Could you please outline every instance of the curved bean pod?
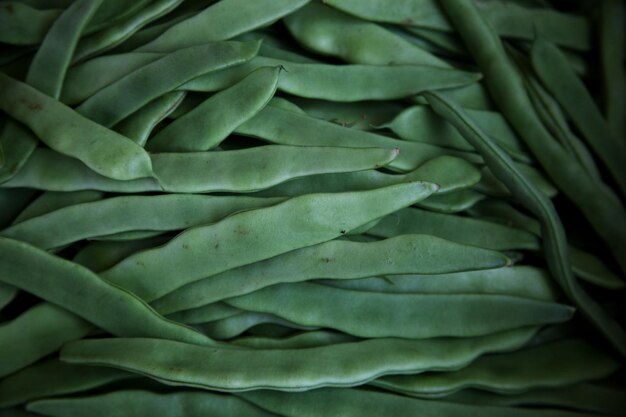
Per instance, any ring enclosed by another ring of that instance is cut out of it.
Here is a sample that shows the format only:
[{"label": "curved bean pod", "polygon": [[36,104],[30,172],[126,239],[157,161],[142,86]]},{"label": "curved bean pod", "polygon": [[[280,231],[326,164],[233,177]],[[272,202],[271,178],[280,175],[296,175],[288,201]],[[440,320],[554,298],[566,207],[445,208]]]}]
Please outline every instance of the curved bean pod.
[{"label": "curved bean pod", "polygon": [[485,157],[489,166],[495,170],[507,186],[540,221],[546,254],[546,259],[551,272],[566,294],[580,308],[582,312],[612,344],[622,355],[626,355],[626,332],[603,308],[588,295],[575,279],[571,270],[565,232],[553,205],[547,197],[536,189],[514,166],[509,158],[480,131],[463,113],[461,109],[434,93],[428,93],[427,97],[437,112],[450,120],[472,144],[477,147]]},{"label": "curved bean pod", "polygon": [[260,336],[248,336],[239,338],[229,341],[230,344],[240,346],[257,349],[304,349],[314,347],[320,347],[342,343],[355,342],[357,339],[352,336],[333,331],[325,330],[318,330],[314,331],[308,331],[281,338],[272,338]]},{"label": "curved bean pod", "polygon": [[455,192],[440,195],[438,194],[434,195],[423,201],[416,204],[419,207],[426,208],[433,211],[444,213],[455,213],[464,211],[469,209],[474,205],[484,199],[485,195],[471,189],[466,189]]},{"label": "curved bean pod", "polygon": [[36,199],[25,208],[21,212],[12,223],[17,224],[31,219],[66,207],[84,203],[96,201],[102,199],[104,196],[103,192],[87,190],[85,191],[80,191],[63,193],[59,192],[44,192]]},{"label": "curved bean pod", "polygon": [[306,48],[325,55],[337,57],[350,63],[376,65],[394,65],[401,64],[424,65],[443,68],[452,68],[449,64],[416,45],[412,44],[379,25],[361,20],[320,3],[312,2],[282,19],[293,37]]},{"label": "curved bean pod", "polygon": [[[444,89],[473,85],[482,77],[478,74],[452,69],[444,69],[425,66],[409,65],[387,66],[365,65],[334,65],[314,63],[297,63],[262,57],[257,57],[249,62],[236,67],[198,77],[179,88],[183,90],[200,91],[218,91],[237,82],[258,67],[282,65],[285,70],[280,79],[278,87],[280,91],[301,97],[322,99],[341,102],[350,102],[368,100],[386,100],[410,97],[429,88]],[[395,83],[388,83],[391,78]]]},{"label": "curved bean pod", "polygon": [[213,339],[218,340],[230,339],[238,336],[256,326],[272,324],[281,326],[291,330],[295,329],[302,330],[315,330],[317,327],[299,325],[271,314],[248,312],[241,312],[241,313],[211,322],[198,324],[194,326],[202,332]]},{"label": "curved bean pod", "polygon": [[174,112],[183,101],[186,95],[185,91],[173,91],[155,99],[114,126],[114,130],[132,140],[141,146],[145,146],[149,136],[157,124]]},{"label": "curved bean pod", "polygon": [[619,362],[605,352],[580,339],[569,339],[518,351],[481,357],[466,367],[454,372],[432,373],[418,375],[390,376],[371,382],[376,386],[411,395],[424,396],[437,396],[449,394],[467,388],[475,388],[502,393],[518,393],[529,389],[558,387],[606,377],[614,373],[620,366]]},{"label": "curved bean pod", "polygon": [[42,10],[32,7],[20,1],[5,1],[0,9],[0,25],[3,29],[0,33],[0,42],[17,45],[34,45],[39,43],[44,39],[50,28],[61,14],[64,10],[51,8]]},{"label": "curved bean pod", "polygon": [[48,360],[32,365],[17,372],[0,381],[0,409],[16,405],[37,399],[85,391],[105,385],[113,382],[136,377],[134,374],[110,368],[75,365],[61,362],[57,359],[48,359]]},{"label": "curved bean pod", "polygon": [[378,277],[344,280],[321,280],[315,282],[342,289],[382,293],[411,294],[499,294],[545,301],[555,301],[558,297],[548,272],[538,268],[527,266],[513,266],[483,270],[469,270],[450,274],[430,275],[390,275]]},{"label": "curved bean pod", "polygon": [[[188,81],[207,73],[245,62],[256,55],[260,46],[258,42],[240,42],[227,41],[210,43],[179,50],[134,71],[120,79],[99,90],[77,107],[77,111],[84,116],[106,127],[112,126],[147,104],[152,100],[179,87]],[[126,97],[124,101],[119,100],[120,95]]]},{"label": "curved bean pod", "polygon": [[109,393],[78,398],[40,400],[27,405],[27,409],[43,415],[55,417],[78,417],[88,415],[95,417],[109,417],[122,410],[125,416],[136,417],[166,415],[170,417],[198,417],[214,415],[221,416],[277,417],[276,415],[232,395],[228,396],[214,393],[185,391],[168,393],[157,393],[148,391],[124,390]]},{"label": "curved bean pod", "polygon": [[125,241],[96,241],[88,244],[80,250],[72,261],[86,267],[95,272],[99,272],[109,268],[129,256],[139,251],[155,247],[165,243],[171,238],[168,236],[158,236],[144,239]]},{"label": "curved bean pod", "polygon": [[[96,172],[114,179],[127,180],[152,176],[151,163],[148,154],[140,147],[128,139],[82,116],[63,104],[29,86],[0,73],[0,108],[8,114],[29,127],[42,141],[55,150],[80,160]],[[84,136],[89,136],[88,142]]]},{"label": "curved bean pod", "polygon": [[[225,300],[230,305],[250,311],[269,313],[301,325],[331,328],[360,337],[396,337],[420,339],[443,336],[464,337],[478,336],[526,326],[532,326],[567,321],[573,315],[573,309],[565,305],[502,295],[476,294],[382,294],[338,289],[311,283],[278,284],[252,293]],[[490,309],[480,308],[488,304]]]},{"label": "curved bean pod", "polygon": [[600,417],[595,415],[582,415],[578,413],[566,411],[557,411],[553,409],[523,409],[487,406],[478,406],[420,399],[361,389],[321,389],[313,391],[298,393],[285,393],[277,391],[257,391],[242,393],[237,395],[258,406],[286,417],[320,417],[329,416],[356,417],[366,415],[373,417],[384,417],[393,415],[411,416],[434,415],[444,417],[466,417],[470,416],[497,417],[505,416],[512,417]]},{"label": "curved bean pod", "polygon": [[508,259],[500,253],[458,244],[427,235],[404,235],[370,243],[336,240],[292,251],[273,258],[232,269],[186,285],[151,304],[159,311],[167,313],[196,307],[235,296],[245,294],[280,283],[297,282],[320,278],[339,279],[352,279],[387,274],[428,273],[432,274],[445,273],[467,270],[497,268],[508,264]]},{"label": "curved bean pod", "polygon": [[0,282],[0,311],[8,304],[12,301],[17,294],[17,288]]},{"label": "curved bean pod", "polygon": [[252,2],[245,0],[225,0],[211,6],[199,13],[175,25],[167,30],[161,35],[152,41],[138,49],[138,51],[159,52],[168,52],[213,41],[225,40],[259,27],[264,26],[296,10],[306,4],[310,0],[259,0]]},{"label": "curved bean pod", "polygon": [[218,145],[239,126],[251,118],[265,107],[276,91],[281,70],[280,67],[265,67],[253,71],[237,84],[210,97],[191,111],[167,126],[152,138],[146,148],[153,152],[189,152],[206,151]]},{"label": "curved bean pod", "polygon": [[92,202],[71,205],[25,221],[3,230],[0,235],[23,241],[44,249],[50,249],[73,243],[80,240],[123,232],[140,230],[159,231],[181,230],[193,226],[213,223],[235,212],[273,205],[285,200],[281,198],[262,198],[231,196],[172,195],[126,196],[109,198]]},{"label": "curved bean pod", "polygon": [[[74,341],[64,346],[61,351],[61,360],[69,363],[106,365],[144,375],[170,385],[179,385],[224,391],[242,391],[265,388],[293,391],[329,386],[346,386],[359,385],[382,375],[421,372],[428,370],[456,369],[466,365],[484,353],[513,349],[522,345],[534,334],[535,330],[526,328],[483,337],[467,339],[456,339],[446,338],[423,340],[389,339],[374,339],[306,349],[268,350],[211,348],[159,339],[122,338]],[[326,369],[334,369],[331,374]]]},{"label": "curved bean pod", "polygon": [[237,213],[213,225],[190,228],[162,247],[142,252],[128,258],[100,275],[106,279],[128,289],[149,302],[186,284],[236,267],[265,259],[300,248],[331,240],[370,221],[420,200],[436,191],[436,184],[414,182],[361,192],[325,194],[312,194],[294,198],[271,207]]},{"label": "curved bean pod", "polygon": [[215,303],[209,304],[199,307],[178,312],[168,315],[168,318],[175,321],[187,324],[197,324],[224,319],[242,313],[243,311],[221,302],[217,302]]},{"label": "curved bean pod", "polygon": [[[480,14],[472,2],[459,2],[444,0],[441,3],[485,75],[485,80],[496,103],[554,182],[582,211],[593,227],[605,242],[622,268],[626,270],[626,258],[621,255],[621,248],[626,247],[626,213],[621,205],[606,199],[602,186],[586,174],[583,168],[564,151],[553,139],[534,112],[527,111],[533,107],[524,88],[523,82],[517,70],[510,62],[500,41]],[[624,352],[626,352],[626,334],[624,340]]]},{"label": "curved bean pod", "polygon": [[[0,237],[0,279],[4,282],[51,301],[82,317],[114,334],[132,336],[148,335],[156,337],[171,338],[187,341],[191,343],[211,344],[209,339],[190,329],[167,320],[160,316],[138,298],[121,288],[107,282],[85,268],[37,249],[27,244]],[[50,274],[60,278],[56,280],[49,280]],[[118,317],[125,317],[121,322]]]},{"label": "curved bean pod", "polygon": [[404,233],[412,233],[432,235],[460,243],[495,250],[510,250],[519,249],[538,250],[540,245],[539,239],[534,235],[526,231],[495,223],[451,214],[436,213],[416,208],[407,208],[387,216],[366,233],[381,237],[389,237]]}]

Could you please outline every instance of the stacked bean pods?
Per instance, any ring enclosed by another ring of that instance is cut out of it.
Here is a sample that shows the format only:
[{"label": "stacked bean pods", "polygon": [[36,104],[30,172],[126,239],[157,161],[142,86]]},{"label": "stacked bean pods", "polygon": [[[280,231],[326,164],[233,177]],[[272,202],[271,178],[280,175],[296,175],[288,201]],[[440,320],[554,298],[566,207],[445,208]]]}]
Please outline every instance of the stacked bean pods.
[{"label": "stacked bean pods", "polygon": [[626,407],[624,364],[626,341],[622,303],[626,265],[626,112],[624,5],[620,0],[584,1],[507,0],[1,0],[0,11],[0,416],[405,416],[622,416]]}]

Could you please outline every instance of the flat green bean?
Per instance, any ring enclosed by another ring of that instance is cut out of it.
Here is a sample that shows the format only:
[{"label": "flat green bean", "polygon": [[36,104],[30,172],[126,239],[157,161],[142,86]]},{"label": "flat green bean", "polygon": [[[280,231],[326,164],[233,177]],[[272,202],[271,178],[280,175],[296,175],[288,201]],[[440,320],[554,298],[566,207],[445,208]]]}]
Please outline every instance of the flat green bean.
[{"label": "flat green bean", "polygon": [[435,111],[448,119],[486,158],[488,165],[494,169],[507,186],[540,221],[543,238],[543,246],[546,253],[546,259],[551,272],[566,294],[581,310],[584,314],[622,355],[626,355],[626,333],[620,325],[595,301],[588,295],[575,279],[572,273],[567,246],[567,241],[563,227],[551,201],[531,184],[526,179],[514,166],[510,158],[488,139],[472,121],[463,114],[462,109],[434,93],[430,92],[426,96],[432,104]]},{"label": "flat green bean", "polygon": [[536,388],[545,388],[565,386],[606,377],[614,373],[620,366],[618,361],[604,352],[581,339],[568,339],[514,352],[483,356],[463,369],[454,372],[426,373],[418,375],[390,376],[371,382],[376,386],[411,395],[424,396],[437,396],[449,394],[467,388],[475,388],[502,393],[517,393]]},{"label": "flat green bean", "polygon": [[324,278],[342,280],[389,274],[438,274],[469,270],[497,268],[508,264],[508,259],[500,253],[462,245],[427,235],[401,235],[389,239],[367,243],[344,240],[336,240],[292,251],[279,256],[226,271],[186,285],[158,300],[152,304],[157,311],[168,313],[196,307],[235,296],[245,294],[280,283],[299,282],[313,279]]},{"label": "flat green bean", "polygon": [[218,145],[239,126],[251,118],[264,108],[275,93],[281,71],[280,67],[266,67],[255,70],[238,83],[233,86],[215,94],[186,114],[167,126],[153,137],[146,148],[153,152],[189,152],[206,151]]},{"label": "flat green bean", "polygon": [[82,248],[76,255],[72,261],[84,266],[95,272],[99,272],[109,268],[125,258],[139,251],[158,246],[163,244],[171,238],[167,236],[158,236],[144,239],[117,242],[115,241],[97,241],[91,242]]},{"label": "flat green bean", "polygon": [[64,193],[56,192],[45,192],[23,209],[13,222],[15,224],[55,211],[62,208],[78,204],[96,201],[102,199],[104,196],[103,192],[87,190],[85,191],[80,191]]},{"label": "flat green bean", "polygon": [[318,327],[299,325],[271,314],[250,312],[241,312],[241,313],[228,317],[206,323],[197,324],[193,326],[198,329],[203,333],[215,340],[220,340],[231,339],[238,336],[247,331],[251,331],[256,326],[278,325],[291,330],[316,330]]},{"label": "flat green bean", "polygon": [[214,41],[229,39],[240,34],[273,22],[305,5],[310,0],[257,0],[253,2],[246,0],[224,0],[207,8],[201,12],[171,27],[154,40],[139,48],[138,51],[146,52],[170,52],[178,49]]},{"label": "flat green bean", "polygon": [[252,389],[269,388],[287,391],[298,391],[326,386],[349,386],[361,384],[383,375],[419,372],[436,369],[441,370],[458,368],[468,364],[483,353],[514,349],[522,345],[535,333],[535,329],[526,328],[482,337],[463,339],[444,338],[423,340],[391,339],[375,339],[303,349],[233,349],[204,347],[161,339],[124,338],[85,340],[68,343],[61,349],[61,360],[69,363],[106,365],[144,375],[170,385],[180,385],[222,391],[244,391]]},{"label": "flat green bean", "polygon": [[[198,76],[222,69],[245,62],[256,55],[260,45],[256,42],[241,42],[226,41],[222,42],[213,42],[178,50],[142,67],[101,89],[91,96],[77,107],[77,111],[84,116],[106,127],[112,126],[158,97],[175,89]],[[126,100],[119,100],[119,96],[124,96]]]},{"label": "flat green bean", "polygon": [[41,42],[50,28],[61,14],[63,10],[55,8],[39,10],[28,5],[20,1],[3,1],[0,5],[0,25],[3,29],[0,33],[0,42],[17,45],[34,45]]},{"label": "flat green bean", "polygon": [[466,189],[455,192],[439,195],[434,195],[423,201],[416,204],[419,207],[442,213],[455,213],[467,210],[477,203],[484,199],[485,195],[474,190],[470,189]]},{"label": "flat green bean", "polygon": [[177,312],[167,316],[172,320],[187,324],[198,324],[223,319],[242,313],[242,310],[233,307],[221,302],[218,302],[209,304],[199,307]]},{"label": "flat green bean", "polygon": [[87,415],[95,417],[109,417],[123,414],[129,417],[139,417],[165,415],[172,417],[199,417],[212,415],[227,416],[271,417],[277,416],[235,396],[214,393],[185,391],[165,393],[158,393],[141,390],[124,390],[78,398],[54,399],[46,399],[27,404],[27,409],[46,416],[78,417]]},{"label": "flat green bean", "polygon": [[[0,238],[0,265],[1,269],[0,278],[3,282],[17,287],[59,305],[114,334],[132,336],[144,336],[148,335],[183,340],[193,343],[210,344],[210,340],[190,329],[165,319],[132,294],[104,280],[85,268],[73,263],[49,254],[24,243],[5,238]],[[48,279],[52,275],[59,278],[54,280]],[[120,322],[119,317],[125,317]]]},{"label": "flat green bean", "polygon": [[352,336],[337,332],[328,330],[317,330],[298,333],[294,335],[280,338],[273,338],[261,336],[247,336],[234,339],[228,342],[234,345],[257,349],[302,349],[332,345],[343,343],[353,342],[358,340]]},{"label": "flat green bean", "polygon": [[[125,180],[152,176],[151,164],[148,154],[140,147],[128,139],[100,125],[89,120],[65,105],[25,84],[10,78],[0,72],[0,108],[15,119],[27,125],[42,141],[55,150],[78,159],[97,173],[114,179]],[[85,136],[89,137],[89,141],[85,140]]]}]

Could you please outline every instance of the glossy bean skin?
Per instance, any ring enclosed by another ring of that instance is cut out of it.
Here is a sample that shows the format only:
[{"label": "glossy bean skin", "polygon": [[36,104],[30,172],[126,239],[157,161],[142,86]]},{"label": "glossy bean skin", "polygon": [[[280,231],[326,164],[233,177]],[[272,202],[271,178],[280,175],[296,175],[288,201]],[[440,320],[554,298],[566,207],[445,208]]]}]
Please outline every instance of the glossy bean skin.
[{"label": "glossy bean skin", "polygon": [[575,279],[571,270],[565,232],[554,207],[549,199],[535,188],[514,166],[511,160],[476,127],[460,108],[435,93],[428,93],[427,97],[437,112],[445,117],[459,129],[466,139],[475,145],[485,157],[489,166],[493,169],[525,206],[540,220],[543,239],[543,245],[549,268],[554,277],[566,294],[582,312],[598,329],[622,355],[626,355],[626,331],[594,300],[589,296]]},{"label": "glossy bean skin", "polygon": [[141,146],[145,145],[149,137],[156,125],[178,108],[186,96],[185,92],[179,91],[173,91],[155,99],[114,126],[114,130],[132,140]]},{"label": "glossy bean skin", "polygon": [[280,67],[268,67],[255,70],[238,83],[231,87],[215,94],[186,114],[169,125],[150,140],[147,148],[153,152],[181,152],[206,151],[218,145],[240,125],[251,118],[265,107],[276,91],[281,70]]},{"label": "glossy bean skin", "polygon": [[110,393],[90,396],[76,399],[52,399],[36,401],[27,405],[27,409],[48,416],[62,416],[66,417],[87,415],[98,417],[122,415],[132,417],[158,416],[185,417],[198,417],[210,415],[218,415],[228,417],[244,416],[257,417],[276,417],[276,415],[234,396],[205,392],[195,392],[185,391],[166,393],[156,393],[148,391],[128,390],[123,390]]},{"label": "glossy bean skin", "polygon": [[[248,63],[232,68],[199,77],[181,86],[182,90],[199,91],[216,91],[236,83],[253,70],[262,66],[271,66],[282,65],[286,71],[281,77],[278,87],[280,91],[301,97],[343,102],[350,102],[368,100],[386,100],[410,97],[427,88],[448,88],[468,86],[473,84],[481,78],[478,74],[452,69],[444,69],[414,65],[383,66],[369,65],[334,65],[315,63],[297,63],[262,57],[257,57]],[[395,83],[389,84],[388,79],[394,79]]]},{"label": "glossy bean skin", "polygon": [[[519,393],[530,389],[559,387],[604,378],[614,373],[619,367],[619,361],[582,339],[567,339],[531,348],[523,349],[514,352],[483,356],[468,366],[455,372],[433,373],[418,375],[386,377],[373,382],[374,385],[395,391],[417,396],[434,397],[450,394],[466,388],[473,388],[501,393]],[[507,368],[507,373],[498,371]]]},{"label": "glossy bean skin", "polygon": [[[463,270],[496,268],[508,264],[508,259],[499,253],[457,244],[427,235],[403,235],[371,243],[336,240],[292,251],[276,257],[223,272],[189,284],[178,289],[152,304],[159,311],[167,313],[197,307],[234,296],[251,293],[260,289],[281,283],[300,282],[312,279],[324,278],[341,280],[360,278],[382,274],[431,273],[436,274]],[[447,263],[442,263],[441,259],[447,259]]]},{"label": "glossy bean skin", "polygon": [[[204,348],[188,344],[158,339],[124,338],[76,341],[65,345],[61,352],[61,361],[78,364],[97,364],[123,369],[149,377],[170,385],[178,385],[222,391],[242,391],[265,388],[293,391],[330,386],[346,386],[359,385],[381,375],[420,372],[435,369],[456,369],[465,365],[483,353],[512,349],[524,344],[536,330],[527,328],[483,337],[467,339],[438,339],[418,340],[396,339],[375,339],[304,349],[240,349]],[[327,367],[336,371],[330,373],[326,372]],[[246,363],[247,367],[240,367],[241,363]]]},{"label": "glossy bean skin", "polygon": [[516,417],[591,417],[600,415],[592,414],[583,414],[565,411],[556,411],[552,409],[523,409],[488,406],[480,406],[425,400],[361,389],[333,389],[327,388],[297,394],[274,391],[259,391],[236,394],[254,404],[286,417],[319,417],[331,415],[345,417],[355,417],[365,415],[376,417],[384,417],[392,415],[414,416],[433,415],[444,417],[499,417],[503,416]]},{"label": "glossy bean skin", "polygon": [[268,24],[305,5],[310,0],[262,0],[251,3],[245,0],[229,0],[222,1],[207,8],[203,11],[175,25],[167,30],[161,35],[152,41],[138,49],[138,51],[159,52],[166,52],[203,43],[227,39],[256,28]]},{"label": "glossy bean skin", "polygon": [[[58,151],[79,159],[96,172],[114,179],[127,180],[152,176],[151,163],[148,154],[141,148],[128,139],[82,116],[63,104],[25,84],[14,80],[0,73],[0,108],[19,121],[26,125],[43,141],[49,146]],[[89,135],[91,139],[88,143],[84,139],[85,135]]]},{"label": "glossy bean skin", "polygon": [[106,279],[128,289],[145,300],[151,301],[193,281],[239,266],[261,260],[303,247],[331,240],[374,219],[424,198],[437,190],[433,183],[414,182],[362,192],[327,194],[312,194],[294,198],[268,208],[240,212],[212,225],[190,228],[162,247],[142,252],[128,258],[100,275]]},{"label": "glossy bean skin", "polygon": [[[273,314],[301,325],[331,328],[360,337],[398,337],[419,339],[444,336],[461,337],[477,336],[520,327],[567,321],[573,313],[573,309],[564,305],[543,302],[510,296],[473,294],[383,294],[338,289],[311,283],[278,284],[252,293],[226,300],[228,304],[247,310]],[[489,309],[480,309],[481,305],[489,305]]]},{"label": "glossy bean skin", "polygon": [[[266,199],[242,197],[185,195],[171,195],[117,197],[71,205],[22,222],[2,231],[0,235],[27,242],[44,249],[51,249],[81,240],[115,233],[139,230],[160,231],[181,230],[192,226],[213,223],[235,212],[273,205],[285,200],[281,198]],[[108,219],[99,222],[98,219]]]},{"label": "glossy bean skin", "polygon": [[539,249],[539,241],[537,237],[525,231],[507,226],[451,214],[437,213],[415,208],[408,208],[392,214],[383,219],[367,233],[376,236],[387,237],[402,233],[420,233],[429,234],[460,243],[496,250],[524,249],[535,250]]},{"label": "glossy bean skin", "polygon": [[[73,263],[46,253],[29,245],[6,238],[0,238],[1,253],[2,281],[18,287],[57,304],[114,334],[123,335],[147,335],[176,338],[194,343],[211,344],[210,340],[188,328],[164,319],[131,293],[100,278],[85,268]],[[52,273],[64,281],[57,282],[47,279]],[[125,317],[124,322],[117,319],[121,316]]]},{"label": "glossy bean skin", "polygon": [[[112,126],[161,95],[173,90],[190,80],[207,73],[245,62],[255,56],[259,47],[258,42],[214,42],[182,49],[167,55],[160,59],[142,67],[103,88],[90,97],[77,107],[77,111],[84,116],[106,127]],[[127,98],[123,101],[119,100],[120,95]]]},{"label": "glossy bean skin", "polygon": [[622,193],[626,194],[626,148],[622,140],[612,137],[612,132],[583,83],[577,76],[568,64],[566,59],[556,46],[539,37],[534,41],[531,53],[531,60],[535,71],[546,87],[554,96],[568,114],[573,123],[583,134],[587,142],[612,175]]},{"label": "glossy bean skin", "polygon": [[68,311],[48,303],[41,303],[29,309],[13,320],[0,326],[0,344],[3,354],[0,358],[0,376],[3,377],[21,369],[56,351],[65,343],[85,336],[93,329],[92,325]]},{"label": "glossy bean skin", "polygon": [[420,294],[500,294],[546,301],[553,301],[558,299],[558,294],[547,271],[528,266],[510,266],[483,270],[471,270],[449,274],[430,275],[426,274],[401,275],[390,275],[341,281],[328,279],[315,281],[321,284],[349,290],[375,292],[375,293]]},{"label": "glossy bean skin", "polygon": [[608,245],[623,269],[626,267],[618,248],[626,247],[626,215],[622,206],[606,200],[603,192],[575,161],[568,157],[564,150],[556,144],[535,113],[527,111],[532,107],[518,72],[508,59],[501,44],[473,4],[464,2],[442,1],[442,5],[484,73],[486,82],[496,103],[554,182],[583,212],[596,231]]},{"label": "glossy bean skin", "polygon": [[137,377],[134,375],[120,370],[102,367],[89,367],[65,363],[53,358],[31,365],[0,381],[0,409],[42,398],[85,391],[117,381]]},{"label": "glossy bean skin", "polygon": [[319,53],[340,58],[347,62],[357,64],[384,65],[410,64],[417,65],[426,65],[443,68],[452,68],[449,64],[426,51],[408,42],[379,25],[358,19],[323,4],[312,2],[283,19],[292,36],[305,47]]},{"label": "glossy bean skin", "polygon": [[[560,13],[551,9],[525,7],[513,4],[486,3],[476,3],[484,17],[500,36],[513,38],[534,40],[535,28],[554,42],[579,50],[587,50],[590,46],[590,29],[587,21],[582,17]],[[430,0],[402,0],[395,2],[392,7],[373,0],[327,0],[326,4],[365,19],[377,21],[444,31],[454,31],[454,20],[445,14],[447,10],[436,1]]]}]

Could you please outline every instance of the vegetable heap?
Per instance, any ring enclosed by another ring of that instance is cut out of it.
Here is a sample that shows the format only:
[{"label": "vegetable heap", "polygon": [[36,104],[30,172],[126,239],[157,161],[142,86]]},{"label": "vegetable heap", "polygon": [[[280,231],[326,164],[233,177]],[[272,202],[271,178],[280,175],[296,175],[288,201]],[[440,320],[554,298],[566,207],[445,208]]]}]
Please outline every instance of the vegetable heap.
[{"label": "vegetable heap", "polygon": [[621,415],[626,410],[624,284],[626,268],[626,149],[625,6],[621,0],[137,0],[1,0],[0,11],[0,416],[182,416],[324,417],[328,416],[563,417]]}]

